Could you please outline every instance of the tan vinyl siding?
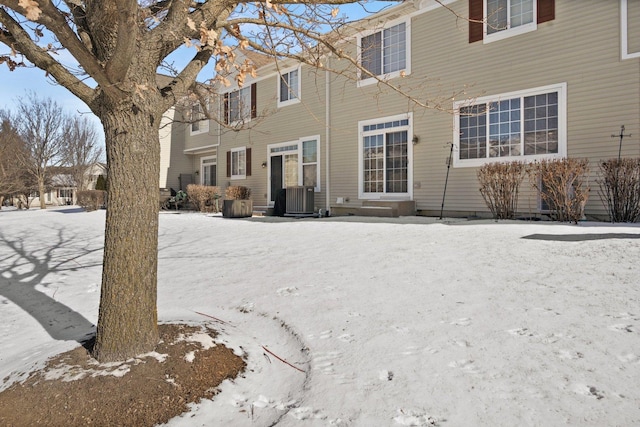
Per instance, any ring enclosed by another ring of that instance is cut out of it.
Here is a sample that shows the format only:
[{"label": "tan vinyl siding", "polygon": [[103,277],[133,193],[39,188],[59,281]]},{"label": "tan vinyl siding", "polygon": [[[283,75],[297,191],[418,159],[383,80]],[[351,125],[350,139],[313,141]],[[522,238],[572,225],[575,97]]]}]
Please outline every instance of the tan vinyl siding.
[{"label": "tan vinyl siding", "polygon": [[[468,16],[468,1],[460,0],[449,4],[454,13],[442,7],[416,14],[406,20],[410,34],[410,75],[391,80],[403,91],[430,105],[426,110],[413,104],[406,97],[383,85],[358,86],[354,80],[338,75],[330,76],[331,135],[330,148],[330,206],[325,205],[326,185],[325,74],[303,67],[300,73],[302,102],[277,109],[278,81],[272,66],[262,68],[258,83],[257,109],[259,117],[247,130],[223,132],[218,156],[219,185],[245,185],[251,188],[254,205],[267,205],[268,169],[260,167],[268,158],[267,145],[297,140],[302,137],[320,135],[319,149],[322,193],[316,193],[316,207],[358,207],[363,203],[359,198],[359,122],[412,112],[413,133],[419,140],[409,146],[413,179],[410,193],[423,213],[438,214],[441,207],[451,143],[454,139],[453,101],[501,94],[566,83],[566,109],[567,156],[579,158],[586,157],[591,161],[591,194],[587,209],[591,215],[603,215],[604,209],[598,196],[597,169],[599,160],[617,156],[618,139],[610,137],[624,124],[630,137],[624,140],[622,155],[640,157],[640,58],[621,60],[620,1],[555,1],[555,19],[539,24],[535,31],[487,43],[480,41],[469,44],[468,23],[457,16]],[[450,167],[444,212],[488,215],[488,210],[478,190],[477,167]],[[252,148],[252,175],[240,181],[226,179],[226,151],[241,146]],[[639,50],[640,0],[630,0],[630,49]],[[522,186],[519,211],[535,215],[539,198],[526,179]],[[399,5],[394,19],[414,10],[410,4]],[[190,138],[187,146],[212,144],[201,139]],[[330,67],[338,66],[335,59],[326,59]],[[355,49],[356,40],[342,47]],[[393,26],[400,21],[388,21]],[[336,204],[339,197],[344,203]]]},{"label": "tan vinyl siding", "polygon": [[[262,163],[268,161],[268,145],[297,140],[303,137],[320,136],[318,149],[320,156],[318,167],[321,171],[320,186],[322,191],[314,193],[317,207],[324,207],[325,176],[324,172],[325,152],[325,104],[324,73],[304,67],[300,70],[301,102],[277,108],[278,92],[278,76],[272,75],[257,81],[257,118],[250,122],[247,129],[237,132],[227,130],[223,134],[219,155],[218,168],[219,184],[223,187],[230,185],[243,185],[251,188],[254,205],[263,206],[268,205],[268,168],[262,168]],[[243,146],[252,149],[252,166],[251,175],[242,180],[230,180],[226,175],[226,162],[219,160],[226,158],[226,152],[233,148]]]},{"label": "tan vinyl siding", "polygon": [[[488,44],[467,42],[468,28],[456,24],[456,17],[443,9],[420,15],[413,19],[412,47],[412,77],[417,78],[428,76],[437,80],[431,92],[431,98],[454,91],[467,85],[467,96],[498,95],[502,93],[567,82],[567,143],[569,157],[589,157],[594,172],[600,159],[617,156],[617,142],[610,137],[625,123],[630,134],[639,126],[640,69],[637,61],[619,61],[619,8],[611,2],[593,2],[585,7],[575,2],[556,2],[556,20],[539,25],[536,31]],[[414,159],[416,188],[414,196],[420,210],[440,210],[448,152],[445,144],[453,139],[453,118],[445,113],[434,113],[426,116],[423,122],[416,120],[415,133],[422,136],[419,144],[415,146]],[[451,168],[445,210],[487,211],[478,190],[477,168]],[[525,182],[520,208],[527,211],[527,204],[537,204],[537,197]],[[637,139],[626,141],[622,155],[639,156],[640,147]],[[594,176],[589,209],[601,213],[602,205],[597,195]],[[453,6],[458,13],[465,15],[468,2],[458,1]]]},{"label": "tan vinyl siding", "polygon": [[[592,164],[592,192],[589,208],[596,212],[603,211],[594,184],[598,160],[617,155],[617,142],[610,137],[625,122],[628,129],[638,129],[640,89],[638,61],[619,62],[619,6],[610,2],[590,2],[588,8],[575,2],[556,2],[555,20],[540,24],[536,31],[490,43],[468,43],[468,25],[462,25],[453,13],[442,8],[415,16],[411,22],[411,76],[393,80],[418,99],[428,99],[431,105],[451,109],[453,105],[452,95],[464,89],[465,93],[455,99],[494,95],[562,83],[567,83],[567,149],[569,157],[588,157]],[[454,115],[445,111],[426,111],[410,107],[406,99],[381,86],[356,87],[354,82],[337,79],[332,85],[331,204],[336,206],[336,198],[341,196],[346,202],[341,206],[358,206],[359,164],[357,121],[389,116],[414,110],[413,131],[420,139],[413,147],[413,196],[418,208],[433,213],[441,208],[450,144],[453,139]],[[477,168],[451,167],[444,210],[471,213],[488,211],[478,189]],[[525,212],[537,210],[537,195],[525,181],[519,208]],[[640,155],[637,141],[626,142],[623,155]],[[466,16],[468,2],[459,1],[450,5],[462,16]],[[416,87],[416,82],[430,78],[430,84]]]},{"label": "tan vinyl siding", "polygon": [[161,153],[159,187],[179,189],[179,175],[182,173],[192,173],[195,169],[192,168],[192,161],[183,151],[186,143],[185,130],[187,126],[177,121],[176,110],[172,108],[163,115],[159,134],[160,138]]}]

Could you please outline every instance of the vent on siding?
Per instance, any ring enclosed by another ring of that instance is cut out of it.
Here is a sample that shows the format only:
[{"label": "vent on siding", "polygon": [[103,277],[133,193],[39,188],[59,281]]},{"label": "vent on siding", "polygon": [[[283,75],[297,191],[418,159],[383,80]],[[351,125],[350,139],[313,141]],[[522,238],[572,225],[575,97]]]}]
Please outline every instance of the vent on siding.
[{"label": "vent on siding", "polygon": [[314,186],[293,186],[286,188],[286,214],[314,214]]}]

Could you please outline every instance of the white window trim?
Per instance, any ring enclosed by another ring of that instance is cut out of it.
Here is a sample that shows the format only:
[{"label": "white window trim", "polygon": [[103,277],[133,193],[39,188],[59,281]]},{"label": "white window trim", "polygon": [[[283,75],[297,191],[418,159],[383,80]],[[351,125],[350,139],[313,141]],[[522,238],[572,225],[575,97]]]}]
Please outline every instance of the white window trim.
[{"label": "white window trim", "polygon": [[[200,185],[205,185],[204,182],[204,172],[205,166],[216,165],[217,167],[217,156],[215,155],[213,156],[209,156],[201,157],[200,160]],[[205,160],[214,160],[216,161],[212,163],[208,163],[205,165]]]},{"label": "white window trim", "polygon": [[[277,86],[277,98],[278,102],[277,104],[278,108],[300,103],[300,100],[302,96],[301,91],[302,87],[301,80],[301,67],[299,64],[298,66],[285,69],[282,70],[281,73],[277,74],[278,85]],[[298,71],[298,84],[297,93],[295,97],[291,99],[285,101],[281,101],[280,99],[282,80],[282,76],[296,70]]]},{"label": "white window trim", "polygon": [[620,15],[621,19],[620,27],[621,25],[621,56],[622,60],[637,58],[640,58],[640,51],[636,52],[629,52],[628,41],[628,0],[621,0],[620,5],[621,11]]},{"label": "white window trim", "polygon": [[537,30],[537,0],[533,0],[533,19],[531,23],[503,30],[488,35],[487,0],[483,0],[483,15],[484,19],[483,28],[484,33],[483,44],[485,44],[512,37]]},{"label": "white window trim", "polygon": [[503,157],[494,157],[478,159],[460,159],[458,149],[453,159],[453,167],[478,167],[488,163],[516,161],[531,162],[544,159],[561,159],[567,157],[567,82],[501,94],[497,95],[480,97],[472,100],[459,101],[454,103],[454,136],[453,134],[454,147],[460,147],[460,141],[459,112],[460,108],[470,106],[519,97],[541,94],[556,91],[558,94],[558,153],[538,155],[526,155]]},{"label": "white window trim", "polygon": [[362,73],[359,68],[357,72],[357,87],[363,87],[378,83],[379,80],[388,80],[399,77],[409,76],[411,73],[411,18],[405,18],[385,23],[384,27],[371,30],[360,33],[357,37],[357,58],[362,58],[361,40],[365,37],[398,25],[404,22],[405,24],[405,36],[406,44],[405,48],[406,52],[406,65],[404,69],[385,74],[382,74],[375,77],[370,77],[365,79],[361,79]]},{"label": "white window trim", "polygon": [[[196,122],[189,123],[189,128],[190,136],[199,135],[199,134],[208,133],[209,129],[209,119],[205,117],[205,118]],[[190,117],[193,113],[193,108],[196,104],[200,110],[202,106],[198,103],[191,105]],[[193,129],[193,124],[198,123],[199,129],[195,131]],[[209,104],[207,100],[207,108],[209,108]],[[203,112],[200,113],[204,114]]]},{"label": "white window trim", "polygon": [[[243,147],[239,147],[231,149],[230,152],[231,152],[230,157],[230,167],[231,169],[230,174],[230,178],[231,180],[235,180],[246,179],[246,148],[244,145]],[[233,153],[238,153],[240,152],[245,152],[245,174],[239,175],[234,175],[233,172]]]},{"label": "white window trim", "polygon": [[[364,200],[412,200],[413,196],[413,112],[362,121],[358,121],[358,198]],[[389,129],[398,130],[407,130],[408,149],[407,154],[408,165],[407,170],[407,193],[378,193],[364,192],[363,178],[364,170],[363,148],[364,144],[364,137],[371,132],[363,132],[362,128],[367,125],[387,122],[392,121],[403,120],[408,118],[408,125]]]}]

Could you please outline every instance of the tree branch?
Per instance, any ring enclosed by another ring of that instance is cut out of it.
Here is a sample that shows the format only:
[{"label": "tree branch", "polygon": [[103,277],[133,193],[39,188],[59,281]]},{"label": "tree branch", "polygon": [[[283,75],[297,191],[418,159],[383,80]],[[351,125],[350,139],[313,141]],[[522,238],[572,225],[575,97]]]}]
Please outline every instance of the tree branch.
[{"label": "tree branch", "polygon": [[137,39],[136,35],[139,30],[137,21],[138,11],[137,2],[133,0],[124,1],[119,1],[117,25],[118,35],[115,48],[105,66],[105,71],[111,82],[118,82],[123,81],[132,63],[131,59],[135,53],[136,43]]},{"label": "tree branch", "polygon": [[54,59],[44,50],[35,44],[35,43],[22,27],[9,15],[5,9],[0,8],[0,22],[4,25],[8,32],[7,39],[11,40],[13,45],[31,62],[48,73],[52,75],[57,82],[69,90],[89,106],[95,97],[95,91],[75,76],[66,68]]}]

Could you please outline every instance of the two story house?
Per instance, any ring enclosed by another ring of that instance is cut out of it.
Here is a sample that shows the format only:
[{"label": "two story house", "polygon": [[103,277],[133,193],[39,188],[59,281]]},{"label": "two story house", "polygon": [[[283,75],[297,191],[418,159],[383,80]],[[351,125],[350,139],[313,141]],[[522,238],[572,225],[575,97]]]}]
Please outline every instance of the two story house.
[{"label": "two story house", "polygon": [[[339,214],[440,214],[448,171],[445,215],[490,215],[479,191],[477,168],[490,162],[527,161],[572,157],[589,159],[591,196],[586,208],[587,216],[606,218],[606,211],[598,195],[598,161],[618,157],[619,139],[613,138],[624,124],[627,136],[621,150],[622,156],[639,157],[640,149],[640,1],[471,0],[441,1],[424,0],[403,3],[354,24],[350,39],[341,46],[359,60],[364,72],[334,73],[295,63],[252,56],[258,68],[257,78],[247,79],[243,86],[222,89],[217,107],[224,124],[208,120],[169,126],[163,147],[163,187],[176,187],[188,181],[217,186],[242,185],[251,188],[254,206],[272,206],[280,189],[297,186],[313,187],[313,209]],[[526,181],[522,184],[518,210],[527,216],[544,214],[538,193]],[[344,67],[340,59],[328,55],[327,66],[335,70]],[[229,130],[226,124],[245,124],[241,131]]]}]

